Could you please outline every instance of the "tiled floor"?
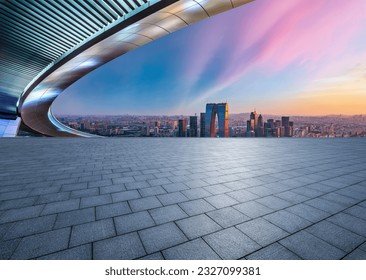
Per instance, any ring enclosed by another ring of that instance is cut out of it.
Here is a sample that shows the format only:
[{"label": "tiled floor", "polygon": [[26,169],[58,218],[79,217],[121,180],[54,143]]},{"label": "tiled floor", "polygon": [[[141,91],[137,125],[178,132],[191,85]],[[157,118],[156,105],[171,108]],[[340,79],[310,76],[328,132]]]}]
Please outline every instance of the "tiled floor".
[{"label": "tiled floor", "polygon": [[0,259],[244,259],[366,259],[366,138],[350,139],[202,139],[155,138],[113,139],[77,139],[17,138],[0,140]]}]

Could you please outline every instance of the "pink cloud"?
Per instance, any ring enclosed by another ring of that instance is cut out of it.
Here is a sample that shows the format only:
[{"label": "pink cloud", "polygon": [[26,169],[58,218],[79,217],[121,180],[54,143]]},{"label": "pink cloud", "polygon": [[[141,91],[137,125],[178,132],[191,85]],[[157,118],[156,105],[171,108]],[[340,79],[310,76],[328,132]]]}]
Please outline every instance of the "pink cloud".
[{"label": "pink cloud", "polygon": [[[276,73],[293,64],[302,65],[310,72],[317,71],[325,65],[335,65],[339,56],[344,55],[354,35],[358,33],[366,20],[365,0],[319,0],[315,1],[301,0],[262,1],[258,0],[252,4],[241,8],[244,14],[249,16],[238,18],[241,14],[237,14],[232,20],[234,26],[229,30],[225,30],[224,42],[232,45],[232,52],[224,66],[215,88],[222,89],[234,83],[244,76],[249,71],[256,69],[268,73]],[[203,37],[200,42],[204,45],[195,55],[197,64],[191,74],[200,75],[204,71],[209,59],[213,59],[218,46],[210,50],[210,37]],[[210,28],[217,29],[219,22]],[[243,9],[248,9],[245,14]]]}]

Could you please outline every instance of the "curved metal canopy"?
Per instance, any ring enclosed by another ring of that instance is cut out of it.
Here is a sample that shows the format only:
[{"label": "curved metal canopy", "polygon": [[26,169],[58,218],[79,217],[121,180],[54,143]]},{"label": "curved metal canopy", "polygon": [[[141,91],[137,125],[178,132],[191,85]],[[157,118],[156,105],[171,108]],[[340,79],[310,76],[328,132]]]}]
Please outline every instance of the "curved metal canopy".
[{"label": "curved metal canopy", "polygon": [[[53,117],[50,107],[57,96],[66,88],[74,82],[91,71],[109,61],[129,51],[203,19],[252,1],[252,0],[116,0],[79,0],[69,1],[63,0],[53,1],[27,0],[19,1],[0,1],[0,45],[0,97],[20,97],[17,108],[24,124],[32,130],[50,136],[91,136],[64,126]],[[0,106],[0,114],[12,115],[11,109]]]}]

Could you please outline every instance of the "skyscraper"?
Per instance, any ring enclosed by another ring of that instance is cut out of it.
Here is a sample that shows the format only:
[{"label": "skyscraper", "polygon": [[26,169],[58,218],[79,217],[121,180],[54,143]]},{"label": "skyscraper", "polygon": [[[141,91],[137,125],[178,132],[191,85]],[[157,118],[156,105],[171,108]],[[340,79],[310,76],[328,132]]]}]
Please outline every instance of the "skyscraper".
[{"label": "skyscraper", "polygon": [[260,114],[258,118],[258,121],[256,131],[256,136],[259,137],[264,137],[264,123],[262,115]]},{"label": "skyscraper", "polygon": [[284,129],[284,133],[283,133],[285,137],[292,137],[293,135],[293,122],[290,122],[289,118],[288,116],[284,116],[280,119],[282,120],[282,125]]},{"label": "skyscraper", "polygon": [[197,131],[198,128],[197,123],[197,116],[190,116],[190,137],[196,137],[198,136]]},{"label": "skyscraper", "polygon": [[187,123],[186,119],[180,119],[178,122],[178,137],[186,137],[186,129]]},{"label": "skyscraper", "polygon": [[207,103],[206,106],[205,130],[205,136],[208,137],[215,137],[216,133],[215,120],[217,114],[218,119],[219,133],[219,137],[228,137],[229,135],[228,118],[228,103]]},{"label": "skyscraper", "polygon": [[206,113],[200,113],[200,137],[205,137],[205,123]]},{"label": "skyscraper", "polygon": [[[264,127],[263,118],[260,114],[259,118],[258,115],[256,111],[254,109],[254,112],[251,112],[250,117],[250,118],[247,122],[247,131],[246,135],[249,136],[253,136],[253,135],[257,137],[259,136],[263,136],[264,135]],[[261,133],[261,130],[263,130],[263,133]],[[260,127],[263,128],[263,129],[260,129]],[[261,122],[261,124],[258,123]]]}]

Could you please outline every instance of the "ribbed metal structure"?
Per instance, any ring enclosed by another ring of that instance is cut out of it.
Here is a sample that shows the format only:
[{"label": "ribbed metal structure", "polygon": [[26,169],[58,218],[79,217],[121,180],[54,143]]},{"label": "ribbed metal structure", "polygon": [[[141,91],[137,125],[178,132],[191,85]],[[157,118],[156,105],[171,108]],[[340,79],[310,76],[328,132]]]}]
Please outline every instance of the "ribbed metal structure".
[{"label": "ribbed metal structure", "polygon": [[0,2],[0,98],[3,102],[0,106],[0,113],[6,113],[11,114],[10,109],[1,110],[4,103],[12,103],[14,108],[17,100],[25,88],[43,69],[68,51],[100,31],[107,26],[131,13],[150,0],[6,0]]}]

